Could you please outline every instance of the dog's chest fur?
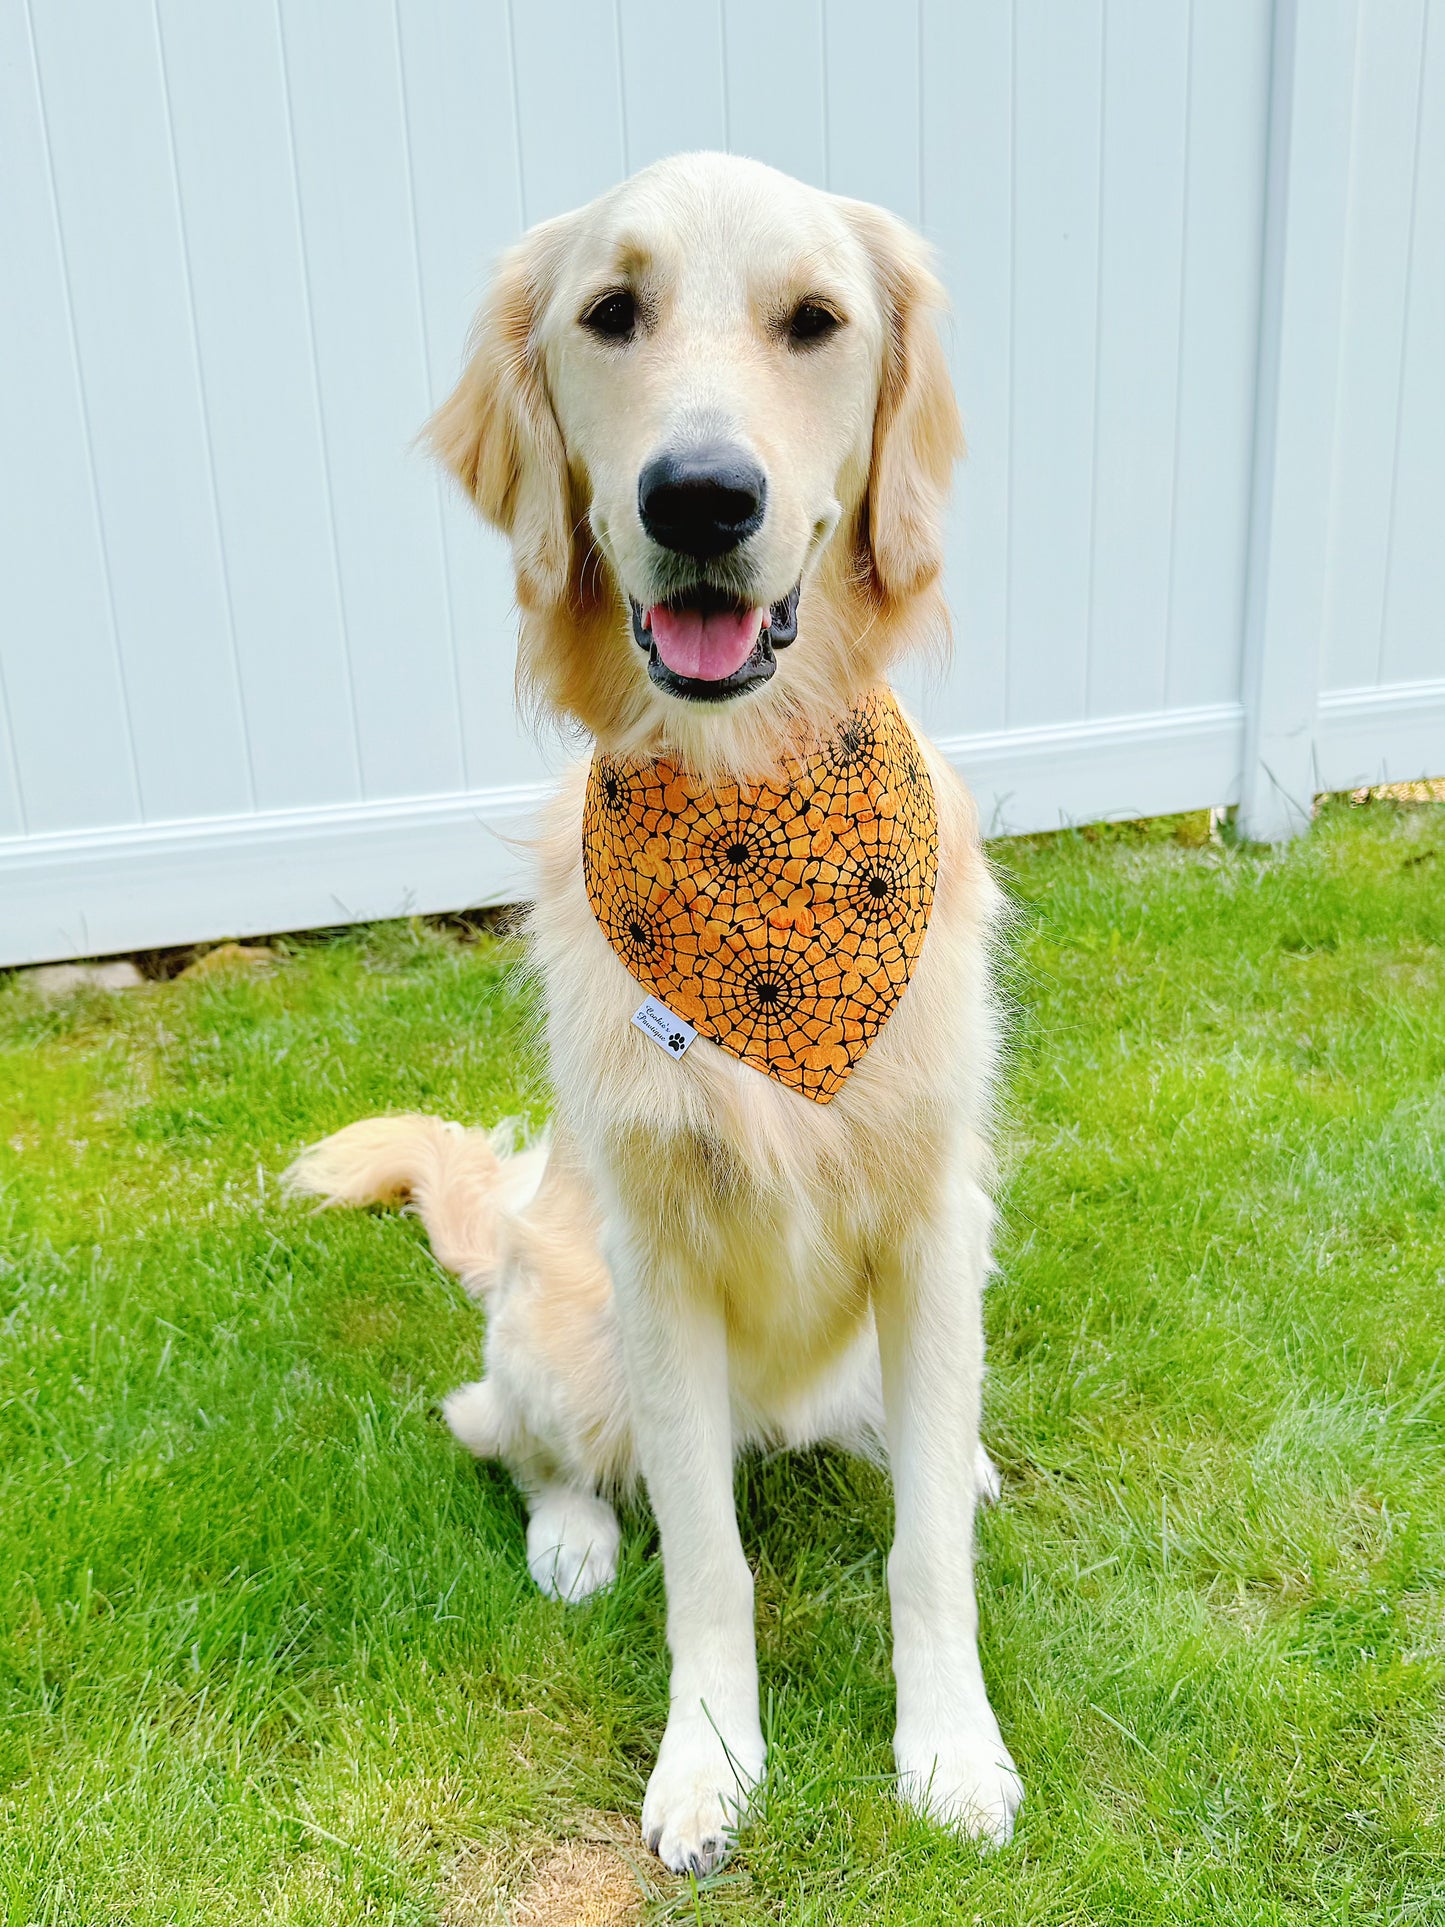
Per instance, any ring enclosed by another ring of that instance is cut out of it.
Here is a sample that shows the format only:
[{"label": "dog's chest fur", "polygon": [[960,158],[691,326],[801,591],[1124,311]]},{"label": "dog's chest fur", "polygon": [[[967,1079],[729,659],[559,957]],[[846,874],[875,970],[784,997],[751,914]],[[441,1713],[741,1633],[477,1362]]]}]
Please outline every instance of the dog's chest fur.
[{"label": "dog's chest fur", "polygon": [[542,842],[539,892],[532,919],[533,954],[543,980],[549,1053],[559,1117],[577,1141],[614,1237],[626,1236],[651,1273],[684,1288],[719,1292],[728,1306],[730,1341],[765,1364],[770,1347],[787,1346],[790,1374],[808,1354],[821,1360],[844,1345],[866,1310],[871,1271],[879,1253],[896,1247],[933,1211],[961,1144],[981,1129],[994,1065],[996,1028],[987,983],[988,935],[998,895],[978,850],[971,803],[948,767],[923,743],[938,800],[939,868],[933,920],[906,995],[833,1102],[822,1107],[699,1039],[677,1062],[630,1022],[643,994],[597,926],[582,875],[581,835],[586,769],[574,771],[552,809]]}]

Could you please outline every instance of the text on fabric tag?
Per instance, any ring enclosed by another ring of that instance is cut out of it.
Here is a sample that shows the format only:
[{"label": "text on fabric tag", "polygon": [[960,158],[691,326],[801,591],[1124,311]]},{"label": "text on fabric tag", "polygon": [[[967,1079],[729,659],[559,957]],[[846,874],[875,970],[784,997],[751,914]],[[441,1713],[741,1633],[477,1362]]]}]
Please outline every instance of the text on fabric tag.
[{"label": "text on fabric tag", "polygon": [[675,1058],[682,1056],[697,1036],[695,1029],[673,1013],[655,997],[648,997],[633,1015],[632,1023]]}]

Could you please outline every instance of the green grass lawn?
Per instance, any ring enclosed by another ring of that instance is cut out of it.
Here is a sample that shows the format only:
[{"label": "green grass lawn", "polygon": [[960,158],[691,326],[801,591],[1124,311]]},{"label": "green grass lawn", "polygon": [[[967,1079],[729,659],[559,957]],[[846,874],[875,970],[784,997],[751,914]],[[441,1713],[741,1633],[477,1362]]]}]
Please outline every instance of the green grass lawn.
[{"label": "green grass lawn", "polygon": [[[1013,1060],[1002,1129],[1005,1229],[990,1299],[986,1437],[1005,1474],[1004,1504],[981,1521],[978,1570],[986,1673],[1029,1792],[1014,1848],[988,1857],[903,1816],[888,1795],[892,1700],[883,1573],[891,1500],[880,1475],[831,1454],[747,1464],[738,1478],[744,1539],[755,1568],[771,1779],[735,1861],[701,1887],[649,1873],[648,1917],[710,1922],[1271,1923],[1445,1923],[1445,807],[1336,806],[1284,857],[1185,845],[1164,833],[1046,839],[997,850],[1020,912],[1012,938]],[[477,1370],[480,1320],[405,1218],[310,1214],[279,1199],[276,1175],[301,1144],[363,1113],[418,1107],[474,1121],[546,1112],[530,1007],[507,943],[394,924],[290,945],[271,974],[189,977],[46,1009],[21,975],[0,992],[0,1921],[94,1927],[115,1923],[479,1923],[550,1842],[634,1816],[666,1711],[663,1591],[650,1523],[631,1521],[618,1589],[577,1610],[543,1602],[525,1575],[520,1506],[503,1475],[465,1460],[436,1420],[438,1397]]]}]

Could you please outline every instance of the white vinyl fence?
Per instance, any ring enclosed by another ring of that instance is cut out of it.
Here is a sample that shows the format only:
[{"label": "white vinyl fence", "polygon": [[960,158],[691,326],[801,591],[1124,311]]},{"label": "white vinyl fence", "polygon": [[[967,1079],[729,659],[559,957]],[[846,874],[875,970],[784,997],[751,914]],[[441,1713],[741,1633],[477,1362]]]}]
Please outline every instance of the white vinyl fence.
[{"label": "white vinyl fence", "polygon": [[511,592],[505,558],[410,445],[453,375],[487,262],[521,229],[677,148],[727,146],[899,211],[936,242],[955,305],[953,359],[973,451],[959,485],[949,572],[959,640],[952,671],[910,691],[999,831],[1239,801],[1247,829],[1273,837],[1299,826],[1313,790],[1445,771],[1445,0],[573,0],[0,0],[0,963],[44,959],[505,900],[527,888],[516,837],[566,751],[524,739],[511,717]]}]

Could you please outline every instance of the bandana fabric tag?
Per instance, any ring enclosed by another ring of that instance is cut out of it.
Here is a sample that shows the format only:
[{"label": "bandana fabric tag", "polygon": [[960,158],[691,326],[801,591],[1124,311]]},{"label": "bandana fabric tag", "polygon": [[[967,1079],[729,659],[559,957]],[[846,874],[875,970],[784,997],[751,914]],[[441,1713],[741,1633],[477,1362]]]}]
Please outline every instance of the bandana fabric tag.
[{"label": "bandana fabric tag", "polygon": [[633,1015],[631,1022],[675,1059],[685,1054],[697,1035],[695,1028],[677,1016],[657,999],[649,996]]}]

